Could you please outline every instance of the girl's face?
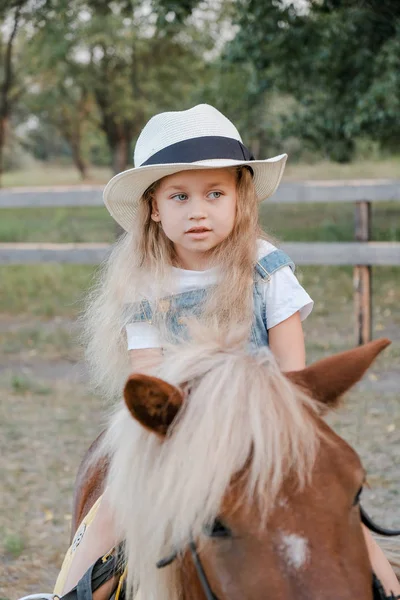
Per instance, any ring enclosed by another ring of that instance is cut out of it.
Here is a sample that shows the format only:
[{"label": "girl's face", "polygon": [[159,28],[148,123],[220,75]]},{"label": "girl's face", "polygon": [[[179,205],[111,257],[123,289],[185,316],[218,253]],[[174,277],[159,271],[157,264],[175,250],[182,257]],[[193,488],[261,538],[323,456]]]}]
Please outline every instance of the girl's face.
[{"label": "girl's face", "polygon": [[234,171],[226,168],[183,171],[163,178],[155,193],[155,197],[152,204],[152,220],[161,223],[165,235],[173,242],[176,253],[183,267],[188,269],[207,268],[206,253],[214,248],[229,236],[234,226],[237,200],[236,175]]}]

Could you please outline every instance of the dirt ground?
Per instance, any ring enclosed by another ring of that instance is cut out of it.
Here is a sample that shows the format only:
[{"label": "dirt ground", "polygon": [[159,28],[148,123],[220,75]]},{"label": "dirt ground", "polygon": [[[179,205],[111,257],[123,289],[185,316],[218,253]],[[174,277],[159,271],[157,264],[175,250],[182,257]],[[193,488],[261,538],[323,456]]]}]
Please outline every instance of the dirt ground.
[{"label": "dirt ground", "polygon": [[[0,471],[2,501],[0,507],[0,600],[13,600],[25,594],[51,590],[69,542],[72,494],[75,474],[84,451],[102,427],[104,412],[100,399],[90,393],[80,353],[73,340],[74,321],[59,317],[47,320],[0,316],[0,331],[2,346],[0,369]],[[359,385],[349,395],[343,409],[328,418],[330,423],[357,449],[367,470],[370,489],[365,490],[363,496],[364,505],[375,519],[384,525],[400,528],[400,453],[400,375],[399,371],[400,341],[399,313],[393,313],[394,298],[389,314],[379,316],[379,335],[391,337],[393,343]],[[327,319],[322,306],[305,326],[309,361],[352,346],[354,336],[343,317],[340,322]],[[392,548],[400,552],[400,541],[392,543]],[[342,310],[351,314],[351,306]]]}]

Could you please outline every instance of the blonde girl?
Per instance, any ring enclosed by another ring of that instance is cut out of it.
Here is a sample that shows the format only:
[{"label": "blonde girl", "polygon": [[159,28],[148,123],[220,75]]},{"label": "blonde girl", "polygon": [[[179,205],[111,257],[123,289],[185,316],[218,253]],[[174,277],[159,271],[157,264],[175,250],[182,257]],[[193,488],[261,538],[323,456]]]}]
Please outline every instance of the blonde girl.
[{"label": "blonde girl", "polygon": [[[161,361],[165,343],[177,343],[188,335],[186,320],[194,315],[211,327],[223,330],[240,327],[245,333],[249,349],[269,345],[283,371],[302,369],[306,365],[302,322],[312,310],[313,302],[294,276],[294,266],[290,258],[270,242],[258,225],[258,204],[273,194],[280,182],[287,158],[286,154],[265,160],[254,160],[234,125],[214,107],[204,104],[188,110],[158,114],[148,122],[138,139],[135,151],[135,167],[114,177],[105,188],[104,201],[110,213],[126,232],[116,243],[101,271],[97,286],[91,292],[83,321],[85,342],[92,378],[104,396],[112,403],[120,399],[124,382],[131,371],[153,371]],[[57,593],[67,593],[100,556],[116,543],[112,513],[106,491],[98,505],[90,526],[69,551],[68,565],[57,585]],[[374,570],[389,590],[399,594],[400,589],[390,566],[370,535],[365,534]],[[110,596],[110,586],[105,585],[94,594],[100,599]]]}]

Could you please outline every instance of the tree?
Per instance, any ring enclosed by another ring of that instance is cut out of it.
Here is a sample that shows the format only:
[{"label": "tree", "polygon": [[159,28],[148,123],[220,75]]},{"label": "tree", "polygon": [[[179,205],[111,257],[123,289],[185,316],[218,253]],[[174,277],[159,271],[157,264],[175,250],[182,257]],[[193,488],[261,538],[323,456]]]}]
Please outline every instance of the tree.
[{"label": "tree", "polygon": [[[28,0],[17,0],[10,3],[9,11],[6,11],[6,7],[0,6],[0,20],[3,25],[2,37],[0,40],[0,62],[1,70],[0,93],[0,184],[3,171],[3,154],[7,130],[12,109],[12,104],[20,93],[15,83],[14,51],[17,33],[21,22],[23,18],[23,10]],[[4,32],[5,27],[5,23],[7,16],[8,33]]]},{"label": "tree", "polygon": [[[392,144],[399,139],[400,123],[394,123],[393,113],[400,102],[400,88],[398,84],[398,52],[400,28],[400,3],[396,0],[309,0],[307,10],[299,11],[297,3],[276,1],[263,3],[252,0],[239,0],[237,20],[239,32],[230,49],[231,61],[241,61],[249,56],[263,79],[282,92],[292,94],[298,102],[298,108],[286,123],[286,133],[298,135],[313,148],[324,149],[330,158],[342,162],[350,160],[354,152],[356,135],[372,135],[384,145]],[[375,107],[380,114],[377,119]],[[391,98],[385,94],[390,91]]]},{"label": "tree", "polygon": [[43,63],[41,65],[40,56],[33,53],[30,68],[35,73],[32,77],[32,88],[26,95],[25,103],[30,112],[36,116],[40,122],[52,127],[56,130],[67,143],[71,151],[72,159],[83,180],[87,177],[87,161],[84,154],[83,145],[87,132],[90,126],[98,125],[95,103],[84,76],[78,65],[73,69],[64,62],[60,61],[51,68],[45,69]]},{"label": "tree", "polygon": [[[189,98],[190,92],[203,65],[202,53],[211,43],[205,34],[199,36],[192,24],[181,25],[196,4],[194,0],[188,1],[185,6],[169,1],[154,0],[154,6],[142,1],[122,2],[73,1],[68,3],[66,11],[59,13],[64,0],[52,0],[52,5],[59,17],[56,21],[48,21],[43,28],[38,28],[35,39],[38,73],[49,72],[58,81],[57,86],[52,83],[51,99],[55,93],[54,89],[74,91],[76,99],[93,100],[96,106],[100,126],[106,137],[111,152],[114,173],[123,170],[131,160],[131,149],[133,140],[139,133],[145,122],[154,112],[181,107]],[[67,113],[58,107],[58,118],[53,120],[61,127]],[[66,85],[67,81],[72,81],[74,85]],[[79,109],[75,101],[75,112]]]},{"label": "tree", "polygon": [[[25,78],[27,74],[26,66],[31,60],[29,44],[31,37],[37,29],[45,26],[48,20],[55,16],[52,4],[53,0],[0,0],[0,180],[3,170],[3,151],[12,115],[19,107],[28,87]],[[68,0],[59,0],[65,9]]]}]

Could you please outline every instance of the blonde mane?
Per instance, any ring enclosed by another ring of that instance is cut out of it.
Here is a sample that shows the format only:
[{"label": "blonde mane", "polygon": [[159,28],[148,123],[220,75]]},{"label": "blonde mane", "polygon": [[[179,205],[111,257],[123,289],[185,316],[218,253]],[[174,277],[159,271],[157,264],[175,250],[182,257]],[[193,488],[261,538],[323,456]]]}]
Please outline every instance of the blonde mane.
[{"label": "blonde mane", "polygon": [[219,513],[222,500],[234,475],[246,468],[245,495],[240,502],[257,502],[264,518],[271,511],[282,484],[289,472],[297,474],[300,487],[304,484],[315,460],[318,438],[313,417],[314,403],[282,375],[270,351],[266,348],[250,355],[238,340],[243,339],[240,334],[230,339],[210,339],[210,331],[194,334],[194,342],[170,348],[157,375],[176,386],[188,383],[190,392],[179,418],[170,435],[163,441],[134,421],[124,404],[114,411],[106,437],[104,450],[112,456],[108,484],[108,494],[115,513],[119,537],[125,539],[129,573],[128,588],[131,593],[140,585],[141,596],[149,600],[177,600],[182,595],[176,563],[165,569],[156,570],[156,562],[176,550],[185,550],[191,536],[201,541],[204,525],[212,523]]}]

